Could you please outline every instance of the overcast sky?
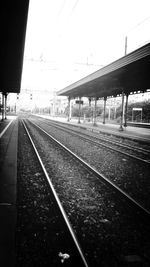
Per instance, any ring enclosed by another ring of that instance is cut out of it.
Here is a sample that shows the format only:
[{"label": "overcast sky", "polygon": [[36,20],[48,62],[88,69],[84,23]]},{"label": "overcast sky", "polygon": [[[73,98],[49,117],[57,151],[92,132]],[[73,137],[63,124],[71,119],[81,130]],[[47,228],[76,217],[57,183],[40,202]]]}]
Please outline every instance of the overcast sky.
[{"label": "overcast sky", "polygon": [[[119,58],[124,56],[125,44],[125,36],[128,36],[128,44],[127,53],[128,53],[150,41],[150,0],[30,0],[25,50],[25,56],[22,80],[22,88],[36,88],[52,90],[58,90],[88,74],[88,69],[90,74],[92,68],[81,68],[82,65],[76,63],[106,65]],[[101,68],[95,65],[95,70]]]}]

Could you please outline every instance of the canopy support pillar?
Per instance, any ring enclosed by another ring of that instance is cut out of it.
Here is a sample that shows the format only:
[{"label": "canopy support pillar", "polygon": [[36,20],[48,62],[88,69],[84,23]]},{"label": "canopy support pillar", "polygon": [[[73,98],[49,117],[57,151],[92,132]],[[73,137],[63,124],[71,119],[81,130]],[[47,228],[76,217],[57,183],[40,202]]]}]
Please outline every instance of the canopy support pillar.
[{"label": "canopy support pillar", "polygon": [[88,98],[89,102],[89,107],[91,107],[91,98],[90,97]]},{"label": "canopy support pillar", "polygon": [[67,121],[69,122],[71,119],[71,99],[72,98],[68,97],[68,117]]},{"label": "canopy support pillar", "polygon": [[4,109],[5,119],[7,119],[7,93],[5,93],[4,96],[4,103],[5,101],[4,105]]},{"label": "canopy support pillar", "polygon": [[121,109],[120,120],[120,124],[119,131],[123,131],[123,124],[124,110],[124,91],[122,91],[122,102]]},{"label": "canopy support pillar", "polygon": [[124,121],[124,127],[127,127],[127,117],[128,103],[128,99],[129,93],[124,94],[126,95],[126,99],[125,108]]},{"label": "canopy support pillar", "polygon": [[106,106],[107,96],[105,96],[104,99],[104,105],[103,118],[103,124],[105,124],[105,120],[106,110]]},{"label": "canopy support pillar", "polygon": [[5,110],[4,112],[5,106],[4,93],[2,93],[2,121],[4,120]]},{"label": "canopy support pillar", "polygon": [[97,109],[97,102],[98,98],[96,97],[95,96],[95,100],[94,113],[94,120],[93,125],[96,126],[97,126],[96,119],[97,115],[96,117]]},{"label": "canopy support pillar", "polygon": [[79,97],[79,113],[78,122],[80,125],[81,121],[81,97]]}]

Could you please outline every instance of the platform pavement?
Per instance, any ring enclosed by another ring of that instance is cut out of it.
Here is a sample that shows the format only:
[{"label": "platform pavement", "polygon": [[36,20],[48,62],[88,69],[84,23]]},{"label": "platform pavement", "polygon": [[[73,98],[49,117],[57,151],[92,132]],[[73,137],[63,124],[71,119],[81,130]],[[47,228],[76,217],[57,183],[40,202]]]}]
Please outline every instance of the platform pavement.
[{"label": "platform pavement", "polygon": [[15,267],[15,230],[17,213],[16,206],[16,198],[17,164],[17,157],[18,125],[18,121],[16,117],[13,117],[13,121],[9,126],[0,139],[0,197],[0,267]]},{"label": "platform pavement", "polygon": [[101,122],[97,122],[96,126],[94,126],[92,122],[88,122],[87,120],[81,120],[81,123],[78,123],[78,119],[76,119],[72,118],[68,123],[67,118],[66,116],[66,118],[50,116],[51,115],[40,115],[38,114],[36,115],[44,118],[51,119],[56,121],[60,121],[64,123],[67,123],[72,124],[79,127],[90,129],[94,132],[106,132],[119,136],[126,137],[134,139],[134,138],[136,139],[145,140],[145,139],[150,141],[150,128],[144,128],[131,126],[123,127],[123,131],[120,131],[120,125],[118,124],[111,123],[107,123],[107,120],[105,124],[104,124]]}]

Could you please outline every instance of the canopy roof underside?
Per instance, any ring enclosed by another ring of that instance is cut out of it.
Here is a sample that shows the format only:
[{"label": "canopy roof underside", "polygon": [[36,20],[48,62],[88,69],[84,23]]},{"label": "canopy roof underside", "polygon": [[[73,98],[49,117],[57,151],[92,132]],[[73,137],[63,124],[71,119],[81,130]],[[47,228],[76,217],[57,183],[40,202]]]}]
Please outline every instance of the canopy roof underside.
[{"label": "canopy roof underside", "polygon": [[124,91],[124,93],[129,93],[137,91],[145,91],[150,88],[150,42],[148,44],[119,59],[106,66],[91,74],[72,84],[57,92],[57,95],[63,96],[67,96],[71,98],[80,97],[96,97],[98,98],[108,96],[116,96],[120,94]]},{"label": "canopy roof underside", "polygon": [[15,93],[19,93],[20,89],[22,70],[24,50],[26,29],[28,12],[29,0],[12,0],[8,1],[1,1],[1,14],[0,18],[1,22],[1,35],[0,56],[1,60],[0,61],[1,76],[0,83],[0,91],[4,93],[14,92]]}]

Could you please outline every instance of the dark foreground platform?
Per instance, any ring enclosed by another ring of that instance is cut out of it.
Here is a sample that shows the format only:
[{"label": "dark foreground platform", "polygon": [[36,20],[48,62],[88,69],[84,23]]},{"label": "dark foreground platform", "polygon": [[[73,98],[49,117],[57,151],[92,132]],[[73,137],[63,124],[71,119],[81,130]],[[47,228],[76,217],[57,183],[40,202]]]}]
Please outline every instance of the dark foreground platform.
[{"label": "dark foreground platform", "polygon": [[17,154],[18,132],[18,121],[16,117],[13,117],[1,123],[0,146],[0,267],[11,267],[15,266],[15,229],[17,212],[16,211],[16,191],[17,169]]}]

